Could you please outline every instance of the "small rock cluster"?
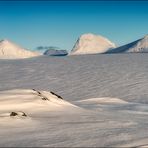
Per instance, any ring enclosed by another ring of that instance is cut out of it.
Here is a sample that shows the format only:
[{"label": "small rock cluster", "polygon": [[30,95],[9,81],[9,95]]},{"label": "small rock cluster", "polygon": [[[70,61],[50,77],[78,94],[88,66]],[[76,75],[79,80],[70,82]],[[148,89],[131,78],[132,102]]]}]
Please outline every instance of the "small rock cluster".
[{"label": "small rock cluster", "polygon": [[27,115],[23,112],[11,112],[10,115],[11,117],[18,116],[22,116],[27,117]]}]

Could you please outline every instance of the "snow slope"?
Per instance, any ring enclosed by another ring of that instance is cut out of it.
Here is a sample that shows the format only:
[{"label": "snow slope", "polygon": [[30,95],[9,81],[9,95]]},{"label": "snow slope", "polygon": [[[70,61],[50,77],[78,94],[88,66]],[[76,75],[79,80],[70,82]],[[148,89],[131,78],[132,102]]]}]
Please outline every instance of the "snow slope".
[{"label": "snow slope", "polygon": [[0,110],[4,112],[5,111],[9,112],[14,111],[23,111],[28,113],[30,111],[31,113],[35,112],[39,112],[42,110],[50,110],[48,111],[55,110],[64,109],[68,106],[73,107],[75,106],[71,104],[58,97],[50,92],[44,91],[40,91],[33,89],[15,89],[13,90],[9,90],[0,92],[0,99],[1,103],[0,106]]},{"label": "snow slope", "polygon": [[148,35],[146,35],[146,36],[140,39],[128,44],[122,46],[111,50],[106,52],[109,53],[144,53],[148,52]]},{"label": "snow slope", "polygon": [[[61,99],[49,92],[45,91],[41,91],[33,89],[16,89],[14,90],[0,91],[0,138],[0,145],[6,147],[38,147],[36,146],[42,147],[46,146],[51,147],[82,147],[87,146],[91,147],[98,146],[102,147],[137,146],[143,146],[147,145],[147,140],[148,135],[146,131],[147,124],[148,108],[146,111],[147,105],[130,103],[117,98],[96,98],[77,101],[72,102],[77,105],[74,105]],[[11,117],[11,115],[12,112],[19,114]],[[25,113],[25,116],[22,116],[22,113]]]},{"label": "snow slope", "polygon": [[98,35],[96,35],[89,33],[90,34],[85,34],[80,37],[75,44],[70,54],[71,55],[84,54],[88,54],[103,53],[109,50],[110,49],[117,47],[115,45],[115,44],[108,40],[108,39]]},{"label": "snow slope", "polygon": [[24,49],[13,43],[7,40],[1,40],[0,43],[0,58],[7,58],[5,59],[10,58],[14,59],[17,58],[26,58],[38,56],[40,55],[39,53],[31,51]]},{"label": "snow slope", "polygon": [[[45,146],[50,147],[97,147],[129,147],[148,146],[148,130],[147,126],[148,122],[148,110],[147,106],[148,102],[148,86],[147,65],[148,61],[147,54],[99,54],[97,55],[88,55],[66,56],[61,58],[57,57],[47,57],[45,56],[26,59],[19,59],[11,60],[1,59],[0,62],[0,114],[0,146],[13,147],[20,146],[41,147]],[[15,117],[10,117],[10,112],[17,112],[19,115]],[[53,95],[51,91],[61,96],[63,100]],[[27,117],[22,117],[21,112],[26,113]]]}]

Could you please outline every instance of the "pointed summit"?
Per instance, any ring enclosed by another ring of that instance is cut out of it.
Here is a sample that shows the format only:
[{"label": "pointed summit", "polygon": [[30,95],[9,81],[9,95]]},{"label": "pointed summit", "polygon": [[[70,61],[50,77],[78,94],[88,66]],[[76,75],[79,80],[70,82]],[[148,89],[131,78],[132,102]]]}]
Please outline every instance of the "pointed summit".
[{"label": "pointed summit", "polygon": [[110,41],[106,38],[99,35],[95,35],[91,33],[87,33],[89,34],[84,34],[80,36],[73,48],[71,52],[72,55],[79,54],[88,54],[103,53],[109,50],[110,49],[115,48],[115,44]]},{"label": "pointed summit", "polygon": [[11,59],[20,58],[27,58],[32,57],[40,55],[39,54],[25,49],[20,47],[20,46],[17,45],[6,39],[5,40],[1,40],[0,43],[0,58],[13,58]]},{"label": "pointed summit", "polygon": [[148,34],[143,37],[146,39],[148,39]]},{"label": "pointed summit", "polygon": [[2,42],[7,42],[5,43],[10,42],[6,39],[2,39],[4,40],[0,40],[0,44]]}]

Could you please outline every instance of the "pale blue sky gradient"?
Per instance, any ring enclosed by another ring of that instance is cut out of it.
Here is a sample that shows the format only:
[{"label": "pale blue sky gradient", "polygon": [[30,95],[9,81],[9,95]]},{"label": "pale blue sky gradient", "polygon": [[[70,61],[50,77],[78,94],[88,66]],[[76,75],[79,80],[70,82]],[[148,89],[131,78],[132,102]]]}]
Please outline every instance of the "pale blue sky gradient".
[{"label": "pale blue sky gradient", "polygon": [[62,49],[71,50],[75,42],[80,35],[84,33],[90,33],[99,34],[105,36],[118,45],[122,45],[126,43],[130,42],[142,37],[148,33],[148,2],[133,1],[129,2],[124,1],[120,2],[115,1],[109,2],[73,2],[44,2],[29,2],[0,2],[0,39],[8,39],[26,48],[33,49],[40,45],[47,46],[56,46]]}]

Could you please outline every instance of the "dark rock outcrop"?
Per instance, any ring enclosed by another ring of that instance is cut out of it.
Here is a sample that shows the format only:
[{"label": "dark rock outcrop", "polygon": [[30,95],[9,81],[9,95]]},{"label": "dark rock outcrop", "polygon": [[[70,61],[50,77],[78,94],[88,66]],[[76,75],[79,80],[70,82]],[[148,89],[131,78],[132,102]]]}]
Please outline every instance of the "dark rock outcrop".
[{"label": "dark rock outcrop", "polygon": [[13,116],[22,116],[27,117],[27,115],[23,112],[11,112],[10,114],[11,118]]},{"label": "dark rock outcrop", "polygon": [[41,93],[41,92],[34,89],[31,89],[36,92],[37,92],[37,95],[41,97],[42,100],[48,100],[48,101],[50,100]]},{"label": "dark rock outcrop", "polygon": [[50,92],[50,93],[56,96],[61,99],[64,99],[62,97],[58,95],[51,91]]}]

